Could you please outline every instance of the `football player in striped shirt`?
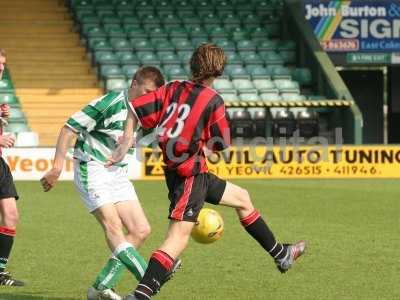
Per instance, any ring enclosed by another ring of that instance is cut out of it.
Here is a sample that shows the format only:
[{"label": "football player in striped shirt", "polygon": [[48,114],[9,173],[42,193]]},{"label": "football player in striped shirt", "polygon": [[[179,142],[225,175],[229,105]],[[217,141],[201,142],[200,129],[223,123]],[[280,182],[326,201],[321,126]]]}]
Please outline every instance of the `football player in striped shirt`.
[{"label": "football player in striped shirt", "polygon": [[[204,44],[195,49],[190,62],[192,77],[190,81],[175,81],[163,86],[157,90],[137,98],[131,98],[130,103],[131,109],[129,125],[139,122],[144,129],[157,128],[159,146],[162,150],[164,161],[166,165],[165,172],[166,183],[169,190],[170,207],[169,212],[170,222],[166,238],[160,248],[152,254],[145,275],[135,290],[125,300],[149,299],[160,289],[163,283],[162,279],[172,268],[175,260],[186,247],[192,230],[198,215],[205,201],[212,204],[218,204],[235,208],[241,223],[245,229],[265,250],[274,260],[280,272],[286,272],[305,249],[305,242],[301,241],[295,244],[282,244],[277,241],[258,211],[254,207],[247,191],[208,172],[206,163],[205,152],[219,151],[229,147],[230,141],[229,128],[225,113],[224,101],[219,94],[211,88],[214,79],[222,75],[226,62],[226,57],[222,49],[212,44]],[[109,165],[118,162],[124,155],[129,144],[122,143],[109,160]],[[133,128],[125,128],[133,133]]]},{"label": "football player in striped shirt", "polygon": [[[105,168],[106,161],[116,147],[123,134],[128,111],[127,106],[128,95],[123,92],[111,92],[91,102],[81,110],[72,115],[61,130],[57,144],[53,168],[40,180],[45,191],[49,191],[56,183],[61,173],[69,145],[73,138],[77,137],[74,149],[74,180],[75,186],[87,208],[89,212],[93,214],[104,230],[107,243],[112,252],[111,257],[96,279],[93,285],[88,291],[88,299],[122,299],[112,290],[125,267],[140,281],[148,265],[137,250],[150,233],[150,226],[138,199],[134,188],[128,178],[126,157],[119,163],[109,168]],[[154,67],[142,67],[134,75],[131,88],[129,92],[129,97],[134,98],[154,90],[164,84],[164,78],[158,69]],[[126,228],[127,234],[122,231]]]}]

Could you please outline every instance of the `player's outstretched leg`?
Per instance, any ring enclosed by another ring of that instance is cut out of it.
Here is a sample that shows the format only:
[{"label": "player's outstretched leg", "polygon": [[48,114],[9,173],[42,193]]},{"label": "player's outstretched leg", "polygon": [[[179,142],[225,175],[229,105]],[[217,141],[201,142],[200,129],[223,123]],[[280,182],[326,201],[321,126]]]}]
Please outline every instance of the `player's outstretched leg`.
[{"label": "player's outstretched leg", "polygon": [[246,190],[227,181],[225,191],[219,204],[235,208],[238,214],[241,223],[245,229],[270,255],[274,260],[279,270],[283,273],[287,271],[293,264],[295,260],[303,254],[305,250],[305,242],[303,241],[293,244],[282,244],[277,242],[273,234],[257,210],[254,208],[249,195]]},{"label": "player's outstretched leg", "polygon": [[6,198],[4,199],[0,199],[0,213],[1,217],[0,230],[0,285],[13,286],[22,286],[25,284],[23,282],[15,279],[9,274],[11,273],[5,271],[6,265],[13,246],[14,238],[16,234],[16,230],[15,229],[18,222],[18,213],[15,198]]},{"label": "player's outstretched leg", "polygon": [[157,293],[165,282],[168,277],[179,264],[179,259],[176,259],[182,252],[186,248],[194,223],[185,221],[176,221],[172,220],[169,227],[166,238],[160,249],[154,252],[150,258],[148,267],[145,274],[136,289],[129,295],[123,299],[130,300],[136,299],[139,300],[147,300]]}]

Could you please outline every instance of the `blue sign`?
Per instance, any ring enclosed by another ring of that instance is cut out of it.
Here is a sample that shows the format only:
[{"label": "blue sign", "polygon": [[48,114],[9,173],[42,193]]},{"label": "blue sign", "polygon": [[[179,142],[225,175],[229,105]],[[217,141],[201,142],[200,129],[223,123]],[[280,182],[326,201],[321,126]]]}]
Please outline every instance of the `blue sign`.
[{"label": "blue sign", "polygon": [[326,1],[306,0],[304,6],[305,17],[311,25],[324,50],[334,52],[340,51],[345,52],[400,52],[400,0],[366,1],[357,0],[349,1],[342,1],[338,0],[330,1]]}]

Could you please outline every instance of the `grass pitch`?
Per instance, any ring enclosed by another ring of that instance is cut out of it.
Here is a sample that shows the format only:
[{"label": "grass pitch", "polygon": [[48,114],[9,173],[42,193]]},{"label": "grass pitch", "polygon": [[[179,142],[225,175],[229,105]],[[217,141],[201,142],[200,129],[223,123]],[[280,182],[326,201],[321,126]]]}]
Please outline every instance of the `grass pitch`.
[{"label": "grass pitch", "polygon": [[[184,265],[175,278],[164,287],[156,299],[191,300],[228,299],[400,299],[400,243],[399,202],[400,186],[396,180],[253,180],[234,181],[248,189],[256,206],[275,233],[279,240],[286,241],[304,239],[309,242],[307,254],[284,276],[278,272],[269,256],[246,233],[240,225],[233,209],[218,207],[225,220],[225,232],[221,240],[211,245],[201,245],[192,241],[182,257]],[[21,197],[19,204],[21,218],[14,250],[8,268],[16,277],[27,281],[28,285],[22,288],[0,287],[0,300],[85,299],[86,291],[109,256],[100,227],[86,211],[71,182],[61,182],[51,193],[43,193],[37,182],[18,182],[17,186]],[[146,259],[162,241],[168,221],[166,217],[168,202],[163,182],[135,182],[136,189],[152,226],[153,233],[141,250]],[[135,281],[127,272],[117,288],[120,293],[125,294],[137,285]]]}]

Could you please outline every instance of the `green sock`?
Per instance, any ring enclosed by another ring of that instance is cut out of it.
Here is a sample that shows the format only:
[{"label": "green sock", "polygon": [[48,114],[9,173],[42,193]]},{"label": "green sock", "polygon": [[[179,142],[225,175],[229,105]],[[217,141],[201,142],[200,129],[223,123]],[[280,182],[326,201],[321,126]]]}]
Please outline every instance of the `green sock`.
[{"label": "green sock", "polygon": [[114,287],[121,276],[125,268],[125,266],[118,258],[113,256],[108,261],[97,277],[94,284],[93,283],[93,287],[97,289],[97,290],[110,289]]},{"label": "green sock", "polygon": [[139,282],[142,278],[147,268],[147,263],[134,247],[129,243],[124,243],[115,248],[114,254],[127,268],[135,277]]}]

